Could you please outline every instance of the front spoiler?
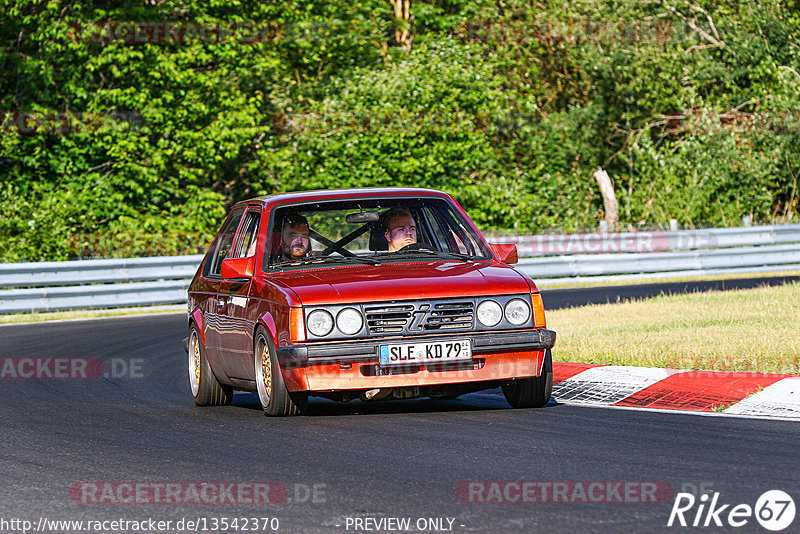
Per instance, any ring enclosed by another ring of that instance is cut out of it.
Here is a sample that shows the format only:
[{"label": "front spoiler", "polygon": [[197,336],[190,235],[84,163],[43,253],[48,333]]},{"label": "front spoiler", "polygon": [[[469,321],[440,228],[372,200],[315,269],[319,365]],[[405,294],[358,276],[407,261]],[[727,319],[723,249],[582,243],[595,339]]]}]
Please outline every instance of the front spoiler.
[{"label": "front spoiler", "polygon": [[292,345],[277,349],[277,356],[282,369],[295,369],[310,366],[349,362],[378,362],[378,349],[379,345],[421,342],[431,342],[471,339],[473,355],[504,352],[524,352],[550,349],[555,345],[556,332],[544,329],[533,329],[535,330],[437,335],[430,335],[395,338],[387,338],[337,342],[328,342]]},{"label": "front spoiler", "polygon": [[[448,385],[498,381],[537,376],[541,373],[546,350],[553,347],[556,333],[542,328],[522,331],[491,332],[414,336],[338,342],[300,344],[276,349],[284,379],[289,391],[324,392]],[[403,369],[384,370],[379,364],[378,347],[383,344],[392,344],[454,340],[471,339],[474,360],[464,366],[445,367],[429,364]]]}]

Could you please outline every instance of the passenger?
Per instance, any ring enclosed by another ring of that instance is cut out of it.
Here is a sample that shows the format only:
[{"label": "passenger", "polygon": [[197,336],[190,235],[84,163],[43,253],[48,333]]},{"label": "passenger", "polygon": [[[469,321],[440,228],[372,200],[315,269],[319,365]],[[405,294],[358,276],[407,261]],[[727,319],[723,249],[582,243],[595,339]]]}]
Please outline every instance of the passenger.
[{"label": "passenger", "polygon": [[416,224],[410,212],[406,208],[396,207],[387,212],[385,219],[387,230],[384,235],[388,242],[388,248],[389,252],[395,252],[409,245],[417,243],[417,229]]},{"label": "passenger", "polygon": [[284,220],[281,236],[282,248],[282,261],[293,261],[301,259],[309,253],[310,249],[309,227],[307,219],[302,215],[295,213],[289,213]]}]

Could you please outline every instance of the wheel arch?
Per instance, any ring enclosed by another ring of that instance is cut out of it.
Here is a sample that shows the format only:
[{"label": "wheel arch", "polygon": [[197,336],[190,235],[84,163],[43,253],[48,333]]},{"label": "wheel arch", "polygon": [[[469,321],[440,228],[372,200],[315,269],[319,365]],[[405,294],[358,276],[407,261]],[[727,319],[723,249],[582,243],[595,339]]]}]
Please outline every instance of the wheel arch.
[{"label": "wheel arch", "polygon": [[[285,362],[278,358],[278,366],[286,386],[292,392],[308,390],[308,382],[305,368],[301,367],[287,366]],[[272,314],[268,311],[259,317],[254,328],[253,335],[253,357],[255,357],[257,338],[259,327],[263,327],[266,331],[272,343],[272,349],[276,351],[280,347],[285,346],[288,342],[288,334],[286,334],[286,341],[282,346],[279,341],[279,337],[276,323]]]},{"label": "wheel arch", "polygon": [[257,338],[257,334],[259,327],[263,327],[267,332],[273,344],[273,348],[276,349],[279,347],[278,339],[277,328],[273,315],[268,311],[259,317],[259,318],[254,327],[253,334],[253,347],[255,350],[255,345]]},{"label": "wheel arch", "polygon": [[190,329],[193,323],[197,328],[201,341],[204,347],[206,346],[205,334],[204,329],[204,321],[202,313],[200,309],[196,309],[189,315],[189,327]]}]

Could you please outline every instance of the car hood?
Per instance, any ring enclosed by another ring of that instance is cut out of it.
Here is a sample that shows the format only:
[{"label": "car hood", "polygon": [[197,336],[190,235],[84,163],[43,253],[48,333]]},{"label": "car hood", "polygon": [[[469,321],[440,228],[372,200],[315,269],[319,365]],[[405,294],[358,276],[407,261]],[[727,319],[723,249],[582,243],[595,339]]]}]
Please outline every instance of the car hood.
[{"label": "car hood", "polygon": [[527,293],[536,286],[529,284],[527,278],[507,265],[491,261],[474,263],[452,262],[399,263],[395,264],[341,266],[310,270],[292,271],[270,275],[269,279],[294,291],[305,306],[312,305],[338,304],[444,298],[452,298]]}]

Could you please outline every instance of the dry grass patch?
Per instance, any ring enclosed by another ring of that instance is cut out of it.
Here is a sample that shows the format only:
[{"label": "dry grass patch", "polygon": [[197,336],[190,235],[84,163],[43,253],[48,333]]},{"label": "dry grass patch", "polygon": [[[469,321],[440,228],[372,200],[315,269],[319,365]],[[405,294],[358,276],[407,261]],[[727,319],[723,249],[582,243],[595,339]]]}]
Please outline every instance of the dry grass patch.
[{"label": "dry grass patch", "polygon": [[661,296],[649,300],[597,305],[548,311],[548,327],[558,332],[554,356],[557,361],[729,371],[800,373],[800,283],[792,283],[780,286],[750,289]]}]

